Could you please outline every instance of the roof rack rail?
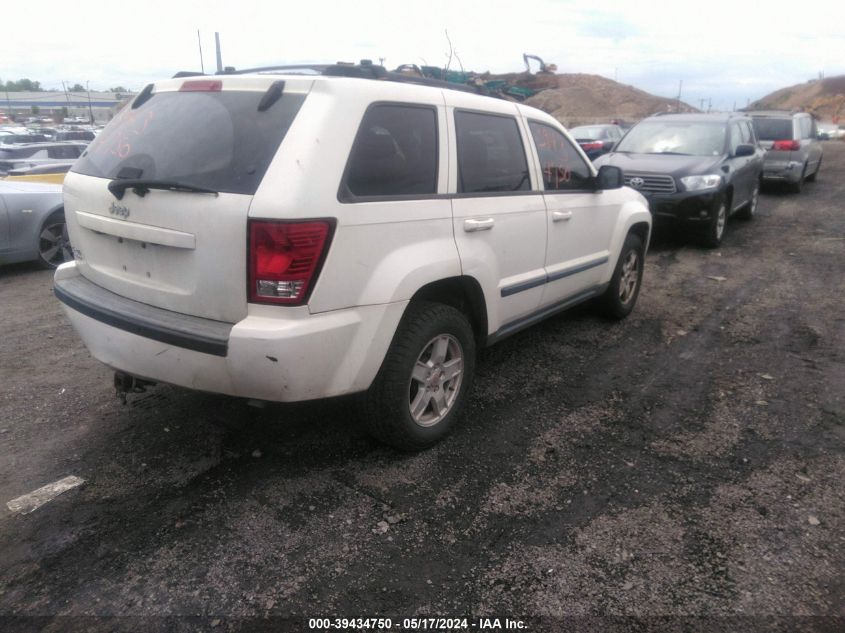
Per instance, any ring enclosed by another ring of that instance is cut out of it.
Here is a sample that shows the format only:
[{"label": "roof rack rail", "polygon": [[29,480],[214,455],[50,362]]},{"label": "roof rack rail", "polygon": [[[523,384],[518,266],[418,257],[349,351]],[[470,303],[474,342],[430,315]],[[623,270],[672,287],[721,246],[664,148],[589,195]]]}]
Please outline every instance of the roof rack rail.
[{"label": "roof rack rail", "polygon": [[237,70],[232,69],[228,74],[275,73],[300,74],[295,71],[312,71],[308,74],[317,74],[325,76],[342,77],[381,80],[443,88],[490,96],[497,96],[490,93],[485,87],[466,84],[462,84],[399,72],[389,71],[379,64],[373,64],[371,60],[363,59],[359,64],[340,62],[333,64],[309,64],[287,65],[260,67]]},{"label": "roof rack rail", "polygon": [[[307,64],[283,65],[238,69],[227,67],[214,75],[234,75],[271,73],[288,74],[302,74],[369,79],[406,83],[442,88],[494,97],[501,97],[496,93],[491,91],[482,85],[463,84],[395,71],[389,71],[379,64],[373,64],[371,60],[364,59],[358,64],[343,62],[338,62],[334,64]],[[185,71],[179,71],[172,78],[179,78],[205,75],[199,72]]]}]

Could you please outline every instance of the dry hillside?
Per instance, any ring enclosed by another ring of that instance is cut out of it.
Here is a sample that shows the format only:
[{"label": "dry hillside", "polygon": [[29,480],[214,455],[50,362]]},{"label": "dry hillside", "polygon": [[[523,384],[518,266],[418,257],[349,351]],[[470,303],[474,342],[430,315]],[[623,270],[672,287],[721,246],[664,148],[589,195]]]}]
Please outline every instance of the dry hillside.
[{"label": "dry hillside", "polygon": [[820,120],[838,122],[845,119],[845,75],[807,82],[780,89],[752,103],[748,109],[753,110],[772,109],[803,110],[813,113]]},{"label": "dry hillside", "polygon": [[[583,123],[606,122],[612,119],[635,121],[655,113],[668,110],[677,111],[678,100],[659,97],[633,87],[619,83],[598,75],[586,74],[556,74],[557,87],[545,90],[529,98],[526,103],[550,113],[566,125],[575,125]],[[682,112],[696,112],[697,110],[688,104],[680,102]]]}]

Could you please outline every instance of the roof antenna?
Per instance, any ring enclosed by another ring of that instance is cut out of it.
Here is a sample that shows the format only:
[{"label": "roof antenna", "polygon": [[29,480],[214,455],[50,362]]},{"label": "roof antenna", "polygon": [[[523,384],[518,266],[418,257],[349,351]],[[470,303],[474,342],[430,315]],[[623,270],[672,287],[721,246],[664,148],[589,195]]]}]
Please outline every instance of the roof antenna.
[{"label": "roof antenna", "polygon": [[221,52],[219,32],[215,32],[216,54],[217,73],[222,75],[223,71],[222,58]]}]

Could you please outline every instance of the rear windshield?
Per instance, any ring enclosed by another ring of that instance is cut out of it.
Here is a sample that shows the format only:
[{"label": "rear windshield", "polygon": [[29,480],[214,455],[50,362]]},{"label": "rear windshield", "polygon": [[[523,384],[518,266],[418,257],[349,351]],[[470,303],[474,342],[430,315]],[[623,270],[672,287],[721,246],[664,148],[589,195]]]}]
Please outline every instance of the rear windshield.
[{"label": "rear windshield", "polygon": [[578,140],[597,140],[609,138],[609,134],[606,128],[599,126],[585,126],[581,127],[577,127],[569,130],[571,135]]},{"label": "rear windshield", "polygon": [[756,117],[752,119],[758,139],[766,141],[781,140],[789,140],[793,138],[793,127],[791,119],[761,118]]},{"label": "rear windshield", "polygon": [[96,138],[75,164],[72,171],[91,176],[112,179],[120,177],[172,181],[222,192],[254,194],[278,148],[305,99],[302,94],[285,94],[265,111],[257,111],[264,92],[222,91],[217,92],[164,92],[156,94],[136,109],[127,106]]}]

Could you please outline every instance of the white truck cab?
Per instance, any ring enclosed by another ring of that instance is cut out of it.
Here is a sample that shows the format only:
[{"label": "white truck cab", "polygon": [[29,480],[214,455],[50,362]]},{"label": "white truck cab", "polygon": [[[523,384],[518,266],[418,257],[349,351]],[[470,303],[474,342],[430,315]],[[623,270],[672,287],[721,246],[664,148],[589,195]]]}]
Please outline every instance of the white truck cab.
[{"label": "white truck cab", "polygon": [[299,401],[355,393],[370,432],[400,449],[420,449],[434,443],[451,429],[471,388],[476,350],[588,298],[597,300],[607,313],[621,319],[633,309],[640,287],[652,220],[641,194],[621,186],[622,172],[611,166],[598,173],[563,127],[548,114],[523,105],[386,73],[362,66],[358,78],[346,66],[317,75],[262,73],[177,78],[151,84],[106,127],[74,166],[64,183],[65,215],[76,259],[56,270],[55,293],[92,355],[119,372],[141,379],[258,400]]}]

